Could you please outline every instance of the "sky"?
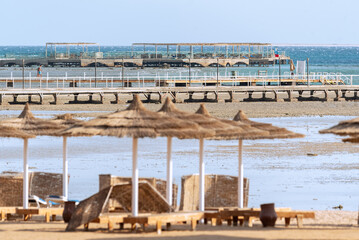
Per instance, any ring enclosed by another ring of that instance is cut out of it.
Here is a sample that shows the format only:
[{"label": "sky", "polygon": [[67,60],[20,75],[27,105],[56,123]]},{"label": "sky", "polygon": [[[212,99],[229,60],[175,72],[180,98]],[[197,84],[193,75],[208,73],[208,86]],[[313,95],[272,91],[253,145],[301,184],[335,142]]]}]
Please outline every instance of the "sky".
[{"label": "sky", "polygon": [[63,0],[59,1],[39,0],[20,0],[12,1],[0,0],[0,46],[17,45],[34,45],[43,46],[47,42],[94,42],[104,45],[124,46],[137,42],[265,42],[277,44],[359,44],[359,32],[357,26],[359,22],[359,1],[353,0],[304,0],[298,1],[276,0],[153,0]]}]

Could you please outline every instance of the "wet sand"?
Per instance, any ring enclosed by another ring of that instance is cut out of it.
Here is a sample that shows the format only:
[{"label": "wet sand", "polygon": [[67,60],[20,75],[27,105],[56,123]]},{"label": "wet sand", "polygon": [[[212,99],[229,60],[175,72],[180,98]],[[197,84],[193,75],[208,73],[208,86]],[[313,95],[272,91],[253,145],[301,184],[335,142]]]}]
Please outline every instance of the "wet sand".
[{"label": "wet sand", "polygon": [[[308,102],[250,102],[228,103],[205,103],[206,107],[212,115],[223,118],[232,118],[240,110],[244,110],[249,117],[270,117],[303,116],[319,116],[326,115],[359,116],[359,102],[348,101],[348,102]],[[102,111],[113,111],[125,109],[128,104],[69,104],[65,101],[57,105],[44,105],[32,104],[30,108],[34,111],[86,111],[86,113],[76,113],[76,117],[94,117],[100,115]],[[195,112],[201,103],[177,103],[176,105],[179,109],[191,112]],[[21,110],[25,106],[22,104],[18,104],[14,105],[0,105],[0,110]],[[161,105],[162,104],[150,103],[145,105],[149,110],[156,111],[160,109]]]},{"label": "wet sand", "polygon": [[245,227],[235,227],[223,225],[213,227],[209,225],[198,225],[196,231],[189,231],[190,225],[173,225],[171,231],[163,231],[161,235],[157,235],[153,226],[149,226],[144,233],[140,228],[136,233],[130,232],[127,225],[124,226],[128,229],[120,230],[115,229],[112,233],[107,232],[105,224],[90,224],[90,230],[86,233],[81,226],[74,232],[64,232],[66,224],[61,221],[46,224],[40,221],[18,222],[11,221],[0,223],[0,239],[14,240],[21,239],[34,239],[39,240],[51,239],[55,240],[60,239],[74,240],[91,239],[167,239],[175,240],[176,239],[200,240],[209,239],[222,239],[226,240],[239,239],[359,239],[359,228],[357,224],[358,213],[342,211],[316,211],[316,219],[304,219],[304,228],[297,229],[295,219],[288,228],[284,228],[284,220],[277,220],[277,224],[275,228],[263,228],[258,220],[254,222],[253,228]]}]

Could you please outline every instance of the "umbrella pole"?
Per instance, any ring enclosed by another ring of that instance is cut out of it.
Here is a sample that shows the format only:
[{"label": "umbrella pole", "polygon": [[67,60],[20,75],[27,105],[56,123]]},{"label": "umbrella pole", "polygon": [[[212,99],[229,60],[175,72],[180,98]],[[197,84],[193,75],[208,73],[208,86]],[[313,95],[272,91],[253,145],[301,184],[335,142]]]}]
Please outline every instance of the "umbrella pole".
[{"label": "umbrella pole", "polygon": [[138,167],[137,154],[138,138],[133,137],[133,146],[132,161],[133,159],[132,166],[133,164],[132,169],[132,215],[134,216],[138,216],[138,173]]},{"label": "umbrella pole", "polygon": [[28,165],[27,161],[28,157],[28,139],[26,138],[24,138],[24,142],[23,157],[23,207],[24,209],[28,209],[29,190],[29,180]]},{"label": "umbrella pole", "polygon": [[238,165],[239,163],[238,170],[238,206],[239,208],[243,208],[243,187],[244,183],[243,176],[243,171],[242,154],[242,141],[240,138],[238,148]]},{"label": "umbrella pole", "polygon": [[173,138],[169,137],[167,139],[167,183],[166,188],[167,186],[166,193],[166,197],[167,201],[170,206],[172,205],[172,188],[173,170],[173,162],[171,158],[172,144],[172,139]]},{"label": "umbrella pole", "polygon": [[200,141],[199,158],[200,156],[199,177],[199,211],[204,211],[205,205],[205,195],[204,191],[205,185],[205,167],[203,159],[203,151],[204,139],[202,138],[198,141]]},{"label": "umbrella pole", "polygon": [[65,135],[63,138],[63,196],[67,202],[68,199],[68,169],[67,152],[67,138]]}]

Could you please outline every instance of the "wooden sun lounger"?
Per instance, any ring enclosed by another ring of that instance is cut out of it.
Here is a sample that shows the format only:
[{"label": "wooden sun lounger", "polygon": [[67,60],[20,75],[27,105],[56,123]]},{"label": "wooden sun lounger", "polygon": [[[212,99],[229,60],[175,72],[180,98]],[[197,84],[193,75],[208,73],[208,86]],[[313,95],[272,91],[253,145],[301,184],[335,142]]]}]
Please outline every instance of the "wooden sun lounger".
[{"label": "wooden sun lounger", "polygon": [[0,221],[4,221],[4,220],[8,219],[9,215],[17,213],[16,212],[16,207],[0,207]]},{"label": "wooden sun lounger", "polygon": [[[244,225],[250,227],[252,227],[252,223],[254,219],[258,219],[260,215],[260,209],[238,209],[236,210],[224,210],[220,211],[221,217],[223,219],[228,219],[232,217],[233,219],[233,223],[240,221],[240,225]],[[290,219],[292,218],[296,218],[297,220],[297,224],[298,228],[304,227],[303,226],[303,218],[314,218],[315,216],[314,212],[312,211],[296,211],[284,208],[281,209],[276,209],[276,213],[278,218],[284,218],[285,220],[285,225],[287,228],[290,224]],[[240,217],[244,219],[240,219],[240,218]]]},{"label": "wooden sun lounger", "polygon": [[24,215],[24,220],[26,221],[30,219],[31,217],[31,215],[44,215],[45,217],[45,222],[50,222],[50,216],[52,216],[52,221],[55,221],[56,219],[56,215],[62,215],[64,209],[62,208],[30,208],[26,209],[22,208],[16,208],[16,214]]},{"label": "wooden sun lounger", "polygon": [[156,225],[156,229],[158,234],[161,234],[162,228],[162,224],[166,223],[166,226],[168,230],[170,228],[172,223],[185,222],[191,222],[191,230],[195,230],[198,221],[204,217],[204,213],[202,212],[174,212],[172,213],[153,214],[147,215],[141,215],[136,217],[132,216],[125,217],[124,219],[124,223],[128,223],[132,225],[132,229],[135,229],[136,225],[137,224],[141,224],[143,226],[144,230],[146,226],[155,224]]},{"label": "wooden sun lounger", "polygon": [[107,224],[108,226],[108,231],[113,231],[114,226],[115,224],[119,224],[120,225],[120,229],[123,229],[124,222],[124,218],[129,216],[128,215],[130,214],[126,213],[104,213],[106,214],[101,214],[99,217],[84,225],[85,230],[88,230],[90,222],[91,223]]}]

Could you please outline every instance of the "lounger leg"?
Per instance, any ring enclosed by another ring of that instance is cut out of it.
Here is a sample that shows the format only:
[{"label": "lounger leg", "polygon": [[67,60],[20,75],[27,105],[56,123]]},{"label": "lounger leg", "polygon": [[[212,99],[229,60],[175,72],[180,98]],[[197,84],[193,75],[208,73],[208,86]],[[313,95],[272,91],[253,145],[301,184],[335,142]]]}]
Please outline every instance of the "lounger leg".
[{"label": "lounger leg", "polygon": [[302,228],[303,226],[303,215],[298,215],[296,216],[297,222],[297,224],[298,228]]},{"label": "lounger leg", "polygon": [[244,225],[244,219],[242,217],[240,220],[239,218],[240,226],[242,226]]},{"label": "lounger leg", "polygon": [[156,228],[157,234],[161,234],[161,230],[163,229],[161,229],[162,225],[162,222],[161,221],[157,221],[156,224]]},{"label": "lounger leg", "polygon": [[248,227],[252,227],[253,225],[253,217],[247,216],[245,216],[244,219],[244,226]]},{"label": "lounger leg", "polygon": [[166,229],[169,230],[170,230],[171,226],[171,223],[166,223]]},{"label": "lounger leg", "polygon": [[197,220],[196,219],[192,219],[191,222],[191,230],[194,231],[195,231],[197,224]]},{"label": "lounger leg", "polygon": [[204,220],[204,224],[207,225],[208,223],[208,219],[206,217]]},{"label": "lounger leg", "polygon": [[289,227],[290,223],[291,218],[290,220],[290,218],[285,218],[285,227]]},{"label": "lounger leg", "polygon": [[233,216],[233,226],[238,226],[238,216]]},{"label": "lounger leg", "polygon": [[46,223],[50,222],[50,214],[51,213],[47,212],[45,214],[45,221]]},{"label": "lounger leg", "polygon": [[227,219],[227,225],[230,226],[232,225],[232,219]]},{"label": "lounger leg", "polygon": [[217,220],[217,225],[222,225],[222,219],[219,217]]},{"label": "lounger leg", "polygon": [[134,224],[131,224],[131,229],[132,231],[136,230],[137,227],[135,226],[137,226],[136,223],[132,223]]},{"label": "lounger leg", "polygon": [[24,214],[24,221],[28,221],[31,217],[31,215],[29,214]]},{"label": "lounger leg", "polygon": [[4,221],[6,218],[5,217],[5,213],[2,209],[0,217],[0,221]]},{"label": "lounger leg", "polygon": [[124,229],[124,223],[120,223],[119,226],[120,231],[121,230]]},{"label": "lounger leg", "polygon": [[108,231],[113,231],[113,223],[114,222],[110,221],[108,223]]},{"label": "lounger leg", "polygon": [[216,226],[217,224],[217,218],[211,218],[211,226]]},{"label": "lounger leg", "polygon": [[52,221],[56,221],[56,214],[52,214]]},{"label": "lounger leg", "polygon": [[89,230],[89,223],[85,223],[87,224],[84,224],[84,228],[86,232],[87,231]]}]

